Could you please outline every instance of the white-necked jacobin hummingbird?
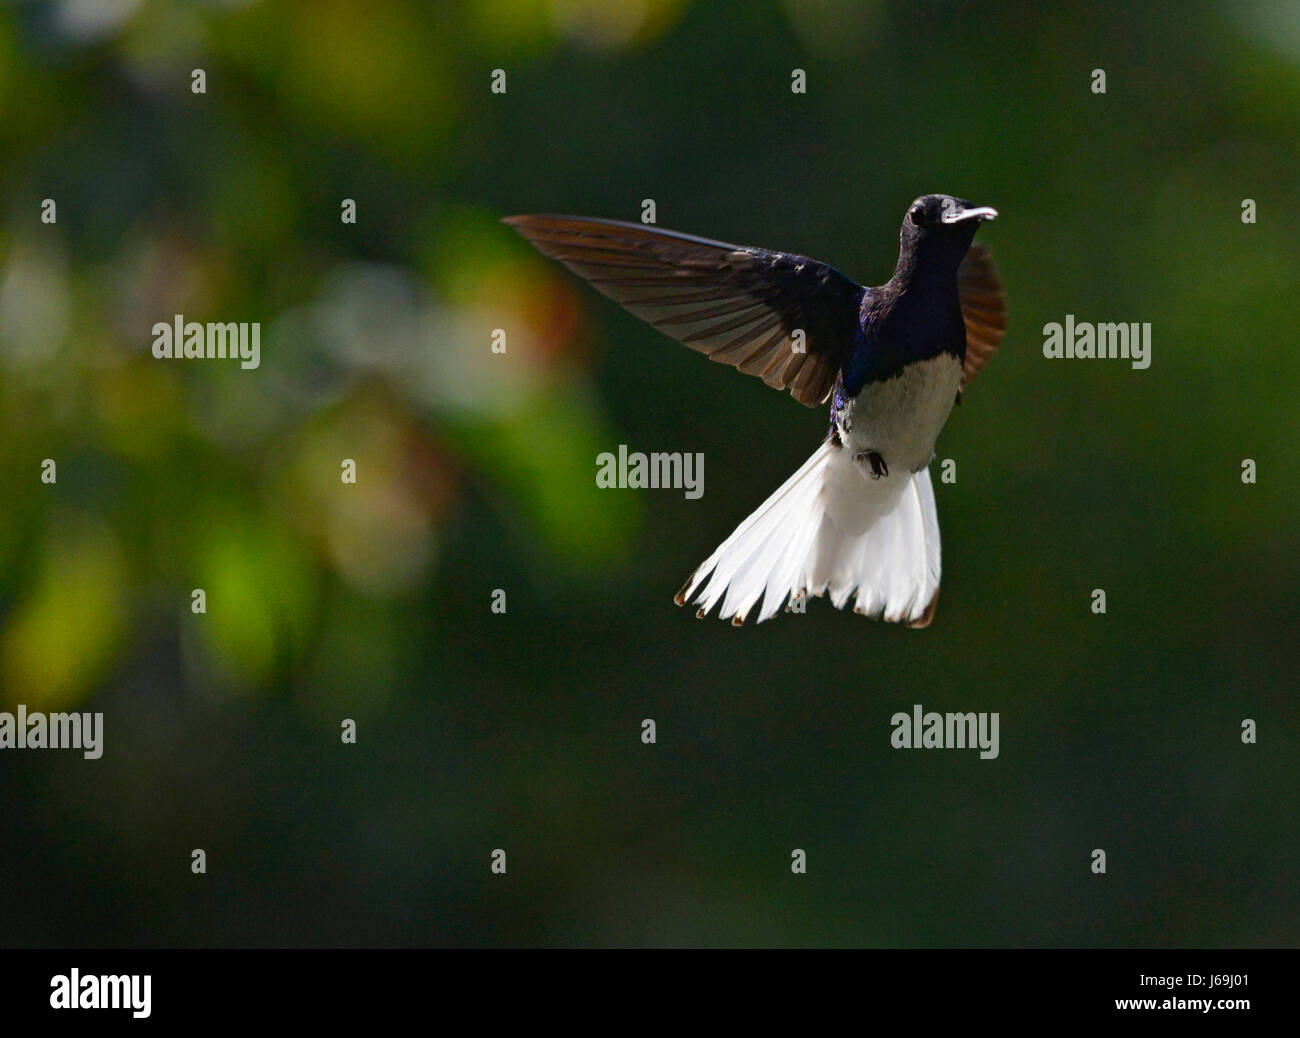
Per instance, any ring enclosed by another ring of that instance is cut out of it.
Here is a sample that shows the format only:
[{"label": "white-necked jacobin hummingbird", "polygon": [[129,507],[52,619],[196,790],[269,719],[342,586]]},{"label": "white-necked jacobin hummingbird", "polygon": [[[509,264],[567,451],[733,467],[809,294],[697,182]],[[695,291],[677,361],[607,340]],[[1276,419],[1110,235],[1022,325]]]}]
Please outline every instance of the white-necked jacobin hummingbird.
[{"label": "white-necked jacobin hummingbird", "polygon": [[700,565],[675,598],[679,606],[695,596],[701,618],[720,602],[719,616],[739,626],[756,607],[759,623],[806,596],[828,594],[839,609],[854,595],[854,611],[923,628],[934,616],[940,579],[940,539],[929,467],[938,435],[962,390],[995,351],[1006,329],[1003,291],[987,250],[971,244],[978,225],[997,216],[996,210],[946,195],[925,195],[911,204],[901,227],[898,265],[888,283],[864,288],[825,263],[788,253],[743,247],[632,223],[571,216],[526,215],[504,220],[545,254],[559,260],[603,293],[671,337],[813,405],[831,400],[830,429],[821,447]]}]

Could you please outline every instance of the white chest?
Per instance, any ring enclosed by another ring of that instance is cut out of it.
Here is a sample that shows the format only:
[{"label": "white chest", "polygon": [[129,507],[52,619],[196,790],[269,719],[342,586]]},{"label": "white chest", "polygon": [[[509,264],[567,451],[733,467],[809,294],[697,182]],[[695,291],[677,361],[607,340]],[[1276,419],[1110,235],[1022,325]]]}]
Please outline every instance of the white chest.
[{"label": "white chest", "polygon": [[891,475],[903,475],[923,469],[931,459],[935,442],[952,409],[961,382],[962,362],[947,354],[911,364],[899,377],[869,384],[838,414],[837,425],[842,443],[851,453],[875,452],[883,459]]}]

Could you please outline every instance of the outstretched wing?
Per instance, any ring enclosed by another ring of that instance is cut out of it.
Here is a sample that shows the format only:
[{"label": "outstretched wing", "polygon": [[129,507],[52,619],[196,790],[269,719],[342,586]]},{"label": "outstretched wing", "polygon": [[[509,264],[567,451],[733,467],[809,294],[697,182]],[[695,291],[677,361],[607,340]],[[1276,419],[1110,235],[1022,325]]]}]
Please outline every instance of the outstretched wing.
[{"label": "outstretched wing", "polygon": [[988,248],[981,245],[972,245],[958,270],[958,292],[966,330],[967,345],[961,385],[963,389],[972,381],[996,351],[1005,333],[1006,321],[1004,292]]},{"label": "outstretched wing", "polygon": [[796,400],[811,406],[825,401],[843,363],[852,352],[859,325],[859,312],[865,290],[830,266],[802,256],[738,246],[632,223],[570,216],[523,215],[504,220],[544,254],[560,261],[604,294],[670,337],[779,389],[789,389]]}]

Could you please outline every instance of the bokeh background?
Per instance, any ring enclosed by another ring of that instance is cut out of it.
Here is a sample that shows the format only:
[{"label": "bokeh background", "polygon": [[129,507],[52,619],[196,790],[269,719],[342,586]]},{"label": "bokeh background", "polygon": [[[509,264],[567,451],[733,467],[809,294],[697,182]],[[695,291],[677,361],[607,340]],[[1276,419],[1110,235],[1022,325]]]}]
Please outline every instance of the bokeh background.
[{"label": "bokeh background", "polygon": [[[738,0],[467,0],[457,3],[69,1],[0,7],[0,671],[4,709],[103,711],[106,753],[0,752],[0,943],[7,945],[856,945],[935,946],[1295,945],[1299,933],[1296,454],[1300,9],[1290,2],[1059,4]],[[672,606],[678,584],[820,442],[826,417],[662,338],[532,251],[497,220],[510,212],[573,212],[635,220],[653,197],[662,227],[815,255],[867,284],[887,279],[907,203],[936,190],[1000,208],[980,239],[994,247],[1011,302],[1011,333],[939,440],[959,482],[938,487],[946,582],[935,625],[917,633],[810,604],[809,613],[738,631]],[[891,750],[889,716],[912,706],[1001,713],[1001,758]],[[150,326],[179,312],[191,320],[262,322],[262,367],[153,359]],[[1042,358],[1042,325],[1065,317],[1153,324],[1152,368]],[[596,490],[595,455],[618,447],[705,453],[706,494]],[[340,459],[357,459],[359,484],[341,485]],[[340,744],[342,718],[359,722],[358,745]],[[493,848],[508,851],[508,875],[488,872]],[[190,614],[190,589],[206,589],[208,614]],[[207,850],[209,874],[190,874],[194,847]],[[58,484],[39,482],[43,458],[57,459]],[[1242,719],[1258,721],[1258,745],[1241,744]],[[1107,850],[1108,875],[1090,873],[1092,849]],[[807,851],[809,874],[791,875],[792,849]],[[491,354],[492,329],[508,330],[508,353]],[[641,719],[657,721],[658,744],[641,744]],[[1242,458],[1257,460],[1258,484],[1242,485]],[[1107,590],[1107,615],[1090,612],[1092,588]]]}]

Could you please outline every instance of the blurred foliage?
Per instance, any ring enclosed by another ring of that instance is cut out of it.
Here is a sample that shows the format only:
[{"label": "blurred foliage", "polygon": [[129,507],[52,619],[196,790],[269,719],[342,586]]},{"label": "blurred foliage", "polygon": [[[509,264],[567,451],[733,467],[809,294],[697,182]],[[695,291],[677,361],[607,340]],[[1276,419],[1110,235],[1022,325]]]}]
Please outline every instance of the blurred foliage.
[{"label": "blurred foliage", "polygon": [[[0,846],[5,944],[1277,944],[1297,941],[1297,820],[1295,404],[1300,226],[1290,198],[1300,157],[1300,9],[1281,1],[1061,4],[763,0],[464,0],[453,2],[65,0],[0,7],[0,480],[0,672],[2,705],[105,711],[106,755],[0,754],[8,825]],[[819,441],[826,419],[662,339],[533,253],[496,219],[511,212],[568,211],[635,220],[650,197],[664,227],[816,255],[868,284],[888,277],[906,204],[929,190],[955,193],[1001,209],[988,229],[1012,302],[1012,334],[939,440],[960,481],[939,488],[946,586],[935,626],[919,635],[813,605],[808,615],[737,632],[672,607],[679,582]],[[1000,760],[890,752],[888,716],[912,705],[1002,712]],[[707,495],[597,491],[594,456],[623,442],[632,449],[704,451]],[[1153,366],[1042,360],[1040,328],[1064,317],[1153,323]],[[150,329],[173,317],[262,323],[262,366],[155,360]],[[1112,875],[1090,877],[1087,853],[1107,848]],[[193,846],[208,849],[212,875],[188,875]],[[341,718],[361,720],[358,746],[339,746]],[[496,846],[511,854],[507,881],[486,870]],[[1260,721],[1260,745],[1239,745],[1241,718]],[[809,851],[809,876],[788,874],[794,846]],[[639,745],[641,718],[658,720],[659,745]],[[1110,596],[1105,618],[1087,612],[1093,586]],[[1241,458],[1258,460],[1259,484],[1240,484]],[[790,93],[791,69],[807,70],[808,94]],[[1258,201],[1258,224],[1241,224],[1241,199]],[[1107,69],[1108,93],[1090,93],[1092,68]],[[191,589],[206,589],[208,614],[190,613]],[[339,481],[341,459],[356,459],[357,485]],[[492,589],[508,591],[508,613],[489,612]]]}]

